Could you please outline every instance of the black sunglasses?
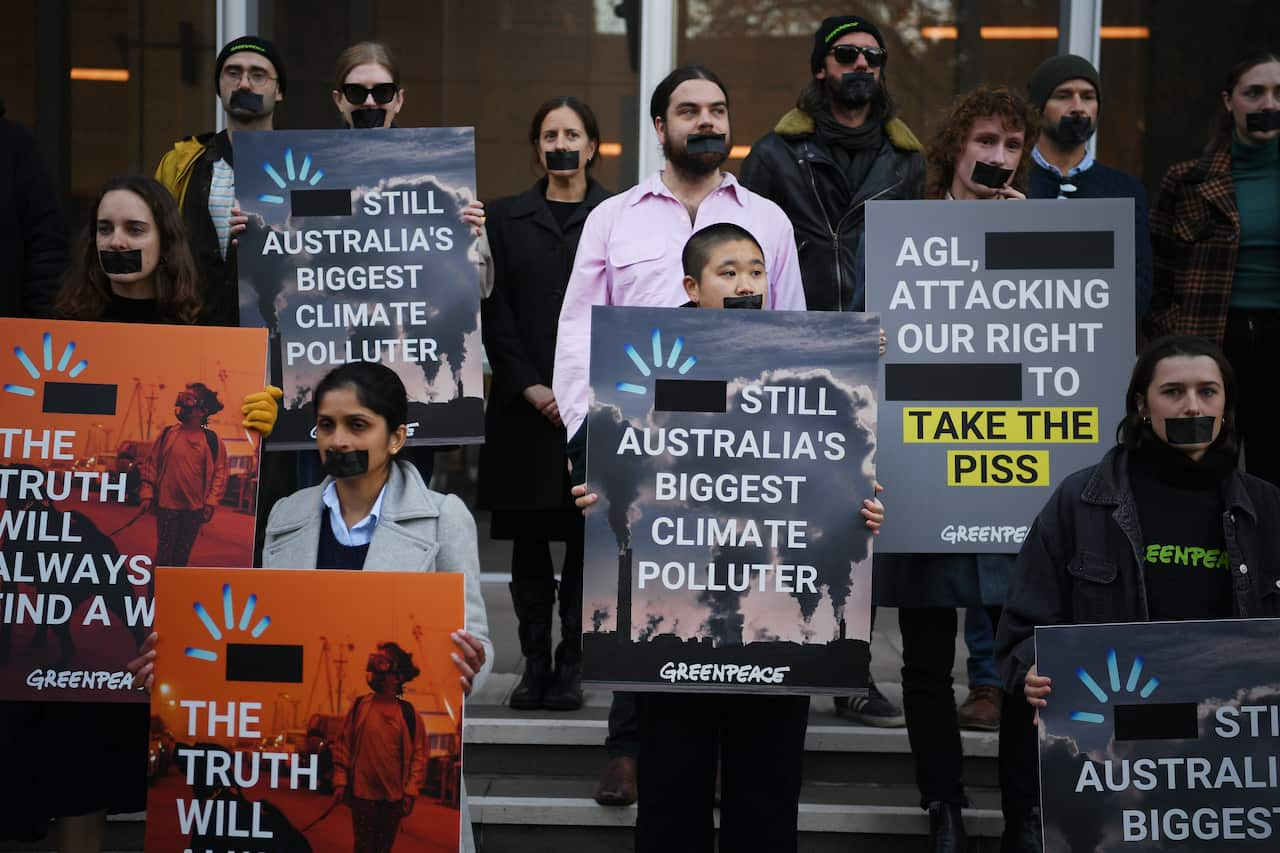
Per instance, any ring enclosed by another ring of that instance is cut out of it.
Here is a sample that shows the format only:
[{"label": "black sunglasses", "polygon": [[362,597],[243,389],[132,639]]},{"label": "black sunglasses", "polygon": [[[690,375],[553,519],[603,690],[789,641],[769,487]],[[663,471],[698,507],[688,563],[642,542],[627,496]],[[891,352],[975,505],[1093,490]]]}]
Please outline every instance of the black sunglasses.
[{"label": "black sunglasses", "polygon": [[838,64],[845,65],[851,65],[855,63],[860,55],[864,56],[869,66],[874,67],[880,67],[884,65],[887,58],[887,52],[884,48],[876,47],[867,47],[849,44],[835,45],[830,51]]},{"label": "black sunglasses", "polygon": [[369,88],[356,84],[344,84],[341,88],[342,93],[347,102],[356,106],[363,105],[371,94],[376,104],[383,105],[390,103],[395,97],[399,90],[398,83],[381,83]]}]

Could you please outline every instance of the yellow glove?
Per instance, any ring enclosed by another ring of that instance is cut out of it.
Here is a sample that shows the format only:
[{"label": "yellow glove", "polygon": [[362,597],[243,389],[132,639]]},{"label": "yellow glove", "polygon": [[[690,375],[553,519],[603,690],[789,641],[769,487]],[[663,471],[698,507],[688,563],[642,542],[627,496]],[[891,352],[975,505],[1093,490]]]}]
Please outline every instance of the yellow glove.
[{"label": "yellow glove", "polygon": [[245,417],[242,423],[243,427],[257,431],[265,438],[270,436],[278,418],[279,401],[283,395],[282,389],[268,384],[262,391],[249,394],[243,400],[242,413]]}]

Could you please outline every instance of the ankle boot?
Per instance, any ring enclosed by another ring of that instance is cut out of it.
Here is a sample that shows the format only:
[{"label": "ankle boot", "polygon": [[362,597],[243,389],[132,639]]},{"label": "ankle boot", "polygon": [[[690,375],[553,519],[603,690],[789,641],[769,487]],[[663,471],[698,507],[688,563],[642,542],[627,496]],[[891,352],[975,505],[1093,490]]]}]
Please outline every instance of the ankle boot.
[{"label": "ankle boot", "polygon": [[509,705],[513,710],[538,710],[544,707],[545,694],[552,680],[551,631],[550,617],[551,601],[533,600],[532,589],[513,581],[509,586],[518,623],[518,635],[522,653],[525,658],[525,669],[520,681],[510,696]]},{"label": "ankle boot", "polygon": [[941,801],[929,803],[927,807],[930,827],[930,843],[929,850],[933,853],[964,853],[967,849],[967,838],[963,824],[961,806]]}]

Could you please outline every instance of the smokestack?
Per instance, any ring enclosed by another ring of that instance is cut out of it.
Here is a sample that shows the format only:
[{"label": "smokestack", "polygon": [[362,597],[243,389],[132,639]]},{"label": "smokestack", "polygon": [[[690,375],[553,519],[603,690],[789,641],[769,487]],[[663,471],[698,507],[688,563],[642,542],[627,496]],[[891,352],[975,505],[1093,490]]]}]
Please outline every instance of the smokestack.
[{"label": "smokestack", "polygon": [[842,641],[847,638],[846,625],[846,619],[842,616],[839,621],[839,630],[838,639]]},{"label": "smokestack", "polygon": [[624,645],[632,642],[632,629],[631,625],[632,609],[632,549],[628,547],[619,551],[617,610],[617,624],[616,633],[619,643]]}]

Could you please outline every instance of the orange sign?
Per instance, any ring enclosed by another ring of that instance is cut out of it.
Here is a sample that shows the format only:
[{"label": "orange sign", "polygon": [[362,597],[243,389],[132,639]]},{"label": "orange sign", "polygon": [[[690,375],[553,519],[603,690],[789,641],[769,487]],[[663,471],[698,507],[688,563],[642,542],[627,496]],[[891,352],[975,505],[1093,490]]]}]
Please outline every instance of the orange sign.
[{"label": "orange sign", "polygon": [[186,850],[286,851],[358,849],[357,834],[366,842],[389,839],[409,850],[458,850],[463,694],[450,654],[456,649],[449,635],[464,625],[463,575],[424,573],[218,569],[161,569],[157,574],[157,657],[152,695],[151,773],[145,850],[149,853],[181,853]]},{"label": "orange sign", "polygon": [[0,335],[6,346],[0,361],[0,699],[145,702],[124,668],[150,629],[153,566],[248,565],[252,562],[259,454],[259,437],[241,428],[241,399],[264,386],[267,341],[262,330],[2,319]]}]

